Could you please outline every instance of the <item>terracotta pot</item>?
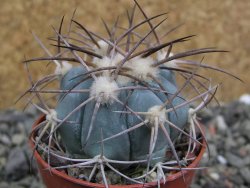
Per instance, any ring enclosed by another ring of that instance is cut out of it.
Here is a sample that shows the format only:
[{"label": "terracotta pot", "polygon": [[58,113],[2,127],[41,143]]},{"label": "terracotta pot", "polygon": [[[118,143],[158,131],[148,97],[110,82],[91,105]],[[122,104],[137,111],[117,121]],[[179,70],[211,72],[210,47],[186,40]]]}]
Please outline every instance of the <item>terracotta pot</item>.
[{"label": "terracotta pot", "polygon": [[[40,173],[44,182],[47,187],[48,188],[105,188],[105,186],[101,184],[93,183],[74,178],[69,176],[65,173],[54,169],[51,169],[51,171],[47,170],[49,166],[48,165],[42,158],[36,150],[34,154],[34,155],[37,161]],[[166,184],[161,184],[161,188],[188,188],[190,185],[192,181],[194,174],[195,174],[195,170],[183,170],[184,178],[185,176],[185,182],[180,171],[175,174],[167,176],[167,180]],[[111,185],[108,187],[113,188],[137,188],[148,187],[152,188],[157,187],[157,183],[153,182],[151,183],[147,183],[143,185],[142,184],[122,185]],[[196,158],[188,167],[193,168],[198,167],[200,160],[201,160],[206,148],[205,149],[204,138],[203,141],[203,146],[202,146],[198,155]],[[35,127],[45,119],[44,115],[37,120],[33,126],[33,128]],[[34,144],[30,139],[30,144],[33,150]]]}]

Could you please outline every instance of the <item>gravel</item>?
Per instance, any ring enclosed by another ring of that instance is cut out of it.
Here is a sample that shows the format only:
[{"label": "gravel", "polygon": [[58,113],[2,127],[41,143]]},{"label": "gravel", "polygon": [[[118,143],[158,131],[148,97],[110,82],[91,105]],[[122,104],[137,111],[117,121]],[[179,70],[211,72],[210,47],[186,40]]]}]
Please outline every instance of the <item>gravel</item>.
[{"label": "gravel", "polygon": [[9,153],[6,163],[5,167],[5,171],[6,179],[9,180],[17,180],[22,178],[25,177],[26,173],[27,175],[29,171],[29,165],[28,165],[24,151],[19,147],[14,147]]},{"label": "gravel", "polygon": [[30,166],[31,152],[28,145],[28,135],[32,125],[34,121],[39,115],[35,108],[31,108],[26,112],[21,112],[14,109],[11,109],[0,112],[0,188],[45,188],[39,176],[35,165]]},{"label": "gravel", "polygon": [[[239,101],[235,101],[231,103],[219,106],[215,106],[204,109],[199,115],[202,119],[206,129],[207,140],[210,148],[210,153],[205,153],[200,165],[208,167],[207,169],[198,172],[191,187],[192,188],[246,188],[250,187],[250,105]],[[29,161],[31,157],[31,152],[27,143],[28,134],[34,121],[39,115],[37,111],[31,107],[25,112],[21,112],[14,109],[7,110],[0,112],[0,188],[43,188],[44,186],[37,172],[36,166],[32,165],[33,168],[30,170]],[[116,179],[111,181],[117,181]]]},{"label": "gravel", "polygon": [[208,154],[204,156],[200,166],[207,166],[208,168],[197,174],[191,187],[198,188],[241,188],[250,187],[250,116],[250,104],[236,101],[235,101],[229,104],[225,104],[219,107],[215,106],[204,110],[199,114],[204,119],[203,123],[205,124],[208,144],[210,149],[210,159],[208,159]]}]

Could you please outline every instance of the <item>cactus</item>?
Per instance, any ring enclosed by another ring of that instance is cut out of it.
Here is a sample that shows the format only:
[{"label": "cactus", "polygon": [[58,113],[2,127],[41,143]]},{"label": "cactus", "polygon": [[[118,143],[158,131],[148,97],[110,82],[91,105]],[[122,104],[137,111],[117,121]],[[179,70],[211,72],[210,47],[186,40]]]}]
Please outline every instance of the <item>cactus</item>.
[{"label": "cactus", "polygon": [[[142,90],[130,89],[132,87],[139,87],[143,85],[136,84],[134,79],[121,78],[119,75],[116,81],[106,72],[100,74],[95,79],[91,78],[78,84],[73,77],[81,76],[88,71],[80,66],[70,69],[61,80],[60,89],[65,90],[74,88],[77,89],[89,89],[90,93],[70,93],[65,96],[62,95],[62,99],[58,102],[56,109],[58,119],[62,119],[73,110],[84,102],[92,98],[92,100],[70,116],[68,120],[77,122],[74,124],[64,122],[59,129],[60,134],[68,152],[72,154],[80,152],[89,157],[94,157],[100,153],[100,144],[97,142],[101,140],[100,129],[102,129],[103,139],[113,136],[139,124],[144,125],[136,130],[129,132],[105,142],[104,153],[108,158],[118,160],[137,160],[146,158],[149,150],[151,135],[151,129],[155,128],[155,122],[154,118],[158,118],[159,123],[163,123],[164,127],[171,136],[171,141],[178,137],[165,121],[167,119],[172,122],[181,129],[187,124],[188,105],[184,106],[169,113],[165,114],[164,110],[178,105],[186,101],[180,96],[175,96],[171,105],[163,107],[165,101],[171,98],[177,90],[177,85],[164,78],[175,73],[158,70],[158,68],[150,67],[153,63],[154,59],[144,58],[137,58],[134,60],[132,59],[128,68],[131,66],[131,74],[138,79],[147,80],[148,84],[155,88],[160,89],[156,82],[152,81],[148,75],[153,72],[155,78],[159,78],[167,93],[162,93],[158,91],[151,91],[147,89]],[[170,147],[166,143],[164,134],[159,132],[155,146],[152,153],[154,157],[161,157],[163,159],[167,148]],[[144,117],[139,118],[131,112],[144,112],[149,114]],[[146,64],[150,64],[146,71],[140,68]],[[105,61],[109,57],[105,57],[99,61],[100,65],[106,64],[100,61]],[[124,110],[132,114],[119,114]],[[138,66],[138,70],[132,68],[133,65]],[[145,120],[149,123],[140,124]],[[125,87],[129,89],[121,90]],[[125,105],[127,102],[127,108]],[[122,142],[122,148],[120,145]]]},{"label": "cactus", "polygon": [[[50,155],[66,160],[75,162],[75,164],[52,167],[58,169],[63,168],[91,166],[92,171],[88,178],[90,182],[98,168],[103,177],[103,183],[108,186],[105,170],[109,168],[122,177],[132,182],[141,183],[154,172],[158,173],[155,181],[165,180],[165,170],[170,168],[169,164],[174,164],[178,166],[177,170],[183,170],[183,162],[187,161],[187,156],[180,158],[175,147],[175,143],[182,134],[189,139],[189,145],[187,153],[194,151],[196,145],[200,144],[196,134],[196,128],[201,129],[196,118],[196,112],[206,106],[214,97],[217,87],[211,85],[211,81],[197,72],[198,67],[211,69],[235,76],[221,69],[182,58],[196,55],[225,51],[212,48],[197,49],[173,54],[172,50],[175,45],[191,40],[192,35],[164,42],[156,30],[166,19],[164,13],[149,18],[135,0],[135,5],[128,17],[128,29],[119,26],[118,19],[111,29],[103,22],[108,34],[108,39],[88,30],[72,17],[68,33],[62,35],[63,17],[58,32],[55,28],[56,38],[49,38],[55,42],[58,50],[57,55],[52,55],[37,36],[33,33],[36,40],[49,56],[25,60],[26,65],[32,61],[53,61],[56,67],[54,72],[34,82],[30,76],[31,87],[25,93],[31,93],[28,104],[32,104],[46,115],[46,119],[35,131],[39,136],[35,142],[37,146],[48,154],[48,161],[50,165]],[[145,167],[146,172],[142,175],[133,179],[119,170],[134,164],[139,164]],[[45,101],[45,97],[48,93],[56,94],[57,103],[52,109]],[[165,155],[167,150],[172,151],[175,161],[174,163],[169,163]],[[136,24],[134,16],[137,9],[142,13],[143,20]],[[51,82],[59,82],[57,89],[47,89]],[[146,33],[138,33],[137,29],[146,26],[150,28]],[[41,145],[41,141],[44,137],[48,138],[48,143],[46,149]],[[184,91],[189,86],[192,90],[192,95],[188,96]],[[177,75],[184,78],[184,82],[180,83],[176,80]],[[59,149],[66,154],[58,155],[55,151]],[[40,102],[40,106],[33,103],[34,98]],[[194,108],[189,107],[195,102],[199,104]],[[72,31],[72,25],[76,26],[77,31]],[[163,19],[156,24],[155,20]],[[167,34],[175,30],[171,29]],[[76,61],[78,65],[71,63]],[[52,146],[54,142],[57,146]],[[29,68],[26,66],[29,74]]]}]

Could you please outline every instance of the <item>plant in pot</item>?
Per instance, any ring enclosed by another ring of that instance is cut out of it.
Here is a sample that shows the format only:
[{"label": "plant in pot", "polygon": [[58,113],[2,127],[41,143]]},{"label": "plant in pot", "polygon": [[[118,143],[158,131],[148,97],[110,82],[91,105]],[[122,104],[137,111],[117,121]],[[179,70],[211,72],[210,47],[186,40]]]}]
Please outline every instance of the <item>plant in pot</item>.
[{"label": "plant in pot", "polygon": [[[213,99],[218,85],[212,86],[211,79],[199,74],[198,69],[203,68],[210,69],[234,76],[228,72],[212,66],[202,64],[203,56],[198,62],[186,59],[187,57],[216,52],[226,52],[212,48],[204,48],[172,53],[175,46],[191,39],[195,35],[190,35],[172,40],[166,41],[170,33],[175,31],[179,26],[170,29],[161,35],[157,29],[166,21],[166,13],[150,17],[143,10],[136,0],[131,12],[127,12],[128,26],[119,25],[118,17],[111,28],[103,21],[104,26],[107,32],[107,38],[89,30],[75,19],[73,14],[67,31],[63,32],[63,16],[58,30],[53,28],[56,36],[49,38],[56,47],[56,51],[53,55],[33,32],[36,40],[46,53],[45,57],[34,58],[24,61],[27,69],[31,86],[24,95],[28,96],[28,103],[33,105],[44,114],[33,126],[30,141],[44,181],[48,187],[172,187],[189,187],[195,170],[199,169],[198,164],[204,152],[206,143],[203,130],[196,116],[196,112],[202,109]],[[29,66],[30,62],[52,63],[55,68],[53,72],[47,71],[45,76],[34,82]],[[141,14],[142,19],[137,21],[135,17],[136,10]]]}]

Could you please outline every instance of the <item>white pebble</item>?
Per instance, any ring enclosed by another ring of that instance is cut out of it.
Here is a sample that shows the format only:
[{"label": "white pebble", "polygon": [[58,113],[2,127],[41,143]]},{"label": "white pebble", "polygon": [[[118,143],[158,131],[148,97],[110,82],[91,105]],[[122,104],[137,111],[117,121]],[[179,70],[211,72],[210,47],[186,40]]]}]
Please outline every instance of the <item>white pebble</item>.
[{"label": "white pebble", "polygon": [[213,172],[208,175],[214,180],[219,180],[220,177],[218,173]]},{"label": "white pebble", "polygon": [[216,125],[218,130],[222,132],[225,132],[228,128],[227,124],[226,123],[224,118],[222,117],[224,116],[218,115],[216,118]]},{"label": "white pebble", "polygon": [[219,155],[218,154],[217,159],[221,164],[226,165],[227,163],[227,161],[223,156]]},{"label": "white pebble", "polygon": [[244,94],[239,98],[239,102],[241,102],[245,104],[250,105],[250,94]]}]

